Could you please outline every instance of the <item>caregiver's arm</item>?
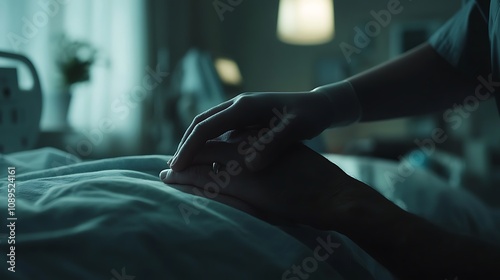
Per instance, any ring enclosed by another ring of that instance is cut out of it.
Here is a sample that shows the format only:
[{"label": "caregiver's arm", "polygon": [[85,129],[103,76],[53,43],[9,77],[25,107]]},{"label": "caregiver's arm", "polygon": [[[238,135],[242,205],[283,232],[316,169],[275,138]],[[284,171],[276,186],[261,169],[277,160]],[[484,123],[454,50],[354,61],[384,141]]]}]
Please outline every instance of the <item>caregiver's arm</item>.
[{"label": "caregiver's arm", "polygon": [[[189,165],[206,141],[214,138],[232,129],[239,129],[258,126],[271,130],[273,141],[266,144],[266,148],[259,150],[258,156],[247,158],[248,166],[255,170],[261,169],[277,158],[282,151],[294,143],[317,136],[326,128],[349,125],[358,121],[371,121],[427,113],[447,108],[456,103],[462,103],[465,97],[474,93],[475,82],[464,77],[438,54],[429,44],[424,44],[414,50],[398,58],[380,66],[359,74],[341,82],[316,88],[311,92],[266,92],[242,94],[198,115],[186,131],[172,160],[171,167],[175,170],[180,171]],[[257,142],[267,142],[267,134],[258,136]],[[242,149],[243,154],[250,149]]]},{"label": "caregiver's arm", "polygon": [[386,119],[433,112],[451,107],[455,103],[462,104],[464,99],[468,95],[473,95],[477,82],[463,75],[436,52],[428,42],[396,59],[347,79],[354,87],[362,108],[362,121],[368,121]]},{"label": "caregiver's arm", "polygon": [[[372,199],[373,203],[353,204],[343,210],[344,215],[340,215],[338,204],[331,204],[331,219],[323,228],[335,229],[347,236],[388,269],[402,279],[486,279],[492,275],[500,275],[500,248],[473,238],[448,232],[423,219],[401,209],[385,199],[380,197]],[[352,184],[365,185],[358,181],[352,181]],[[339,220],[339,216],[344,218]]]}]

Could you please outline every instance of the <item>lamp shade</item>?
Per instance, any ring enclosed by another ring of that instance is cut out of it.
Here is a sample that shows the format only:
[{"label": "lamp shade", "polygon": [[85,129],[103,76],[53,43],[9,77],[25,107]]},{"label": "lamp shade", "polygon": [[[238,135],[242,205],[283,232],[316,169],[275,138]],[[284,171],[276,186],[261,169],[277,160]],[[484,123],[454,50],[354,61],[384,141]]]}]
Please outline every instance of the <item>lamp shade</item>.
[{"label": "lamp shade", "polygon": [[230,85],[240,85],[242,82],[242,77],[238,66],[236,62],[235,61],[228,58],[219,58],[215,60],[215,67],[222,81],[223,82]]},{"label": "lamp shade", "polygon": [[310,45],[326,43],[334,38],[334,13],[333,0],[280,0],[278,16],[277,33],[279,39],[286,43],[302,45]]}]

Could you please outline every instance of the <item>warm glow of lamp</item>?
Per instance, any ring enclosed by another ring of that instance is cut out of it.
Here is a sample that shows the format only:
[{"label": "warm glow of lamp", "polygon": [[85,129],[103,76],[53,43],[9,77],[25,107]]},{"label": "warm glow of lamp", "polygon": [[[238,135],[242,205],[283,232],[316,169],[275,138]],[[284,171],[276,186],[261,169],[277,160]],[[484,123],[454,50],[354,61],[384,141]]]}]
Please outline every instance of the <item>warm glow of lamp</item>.
[{"label": "warm glow of lamp", "polygon": [[238,66],[235,61],[227,58],[218,58],[215,62],[215,67],[222,81],[227,84],[232,85],[237,85],[241,84],[242,80],[241,74]]},{"label": "warm glow of lamp", "polygon": [[334,13],[333,0],[280,0],[277,30],[278,37],[281,41],[292,44],[306,45],[319,44],[325,43],[333,39],[334,35]]}]

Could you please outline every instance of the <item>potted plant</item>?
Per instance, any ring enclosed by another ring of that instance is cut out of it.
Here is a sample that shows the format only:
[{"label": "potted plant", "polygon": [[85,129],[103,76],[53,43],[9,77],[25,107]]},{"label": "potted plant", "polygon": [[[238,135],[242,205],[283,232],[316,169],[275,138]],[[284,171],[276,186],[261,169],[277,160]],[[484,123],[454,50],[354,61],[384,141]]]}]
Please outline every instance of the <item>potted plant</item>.
[{"label": "potted plant", "polygon": [[91,66],[96,62],[97,50],[92,45],[87,42],[76,40],[71,40],[63,34],[58,41],[57,54],[57,58],[56,62],[61,74],[61,79],[60,84],[62,93],[61,98],[61,116],[66,122],[69,107],[71,100],[72,88],[75,84],[87,82],[90,80],[90,72]]}]

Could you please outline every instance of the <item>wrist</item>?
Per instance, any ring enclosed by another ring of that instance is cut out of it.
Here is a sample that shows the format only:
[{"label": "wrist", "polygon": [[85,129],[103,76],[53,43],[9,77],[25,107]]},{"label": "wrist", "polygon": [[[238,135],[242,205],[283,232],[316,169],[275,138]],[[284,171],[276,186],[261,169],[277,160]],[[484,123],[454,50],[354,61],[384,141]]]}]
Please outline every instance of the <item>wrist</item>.
[{"label": "wrist", "polygon": [[325,96],[328,101],[330,110],[330,114],[332,117],[329,128],[335,127],[346,126],[358,122],[361,118],[362,113],[361,106],[356,93],[353,87],[349,81],[345,80],[343,81],[318,87],[312,90],[313,93],[317,93]]}]

